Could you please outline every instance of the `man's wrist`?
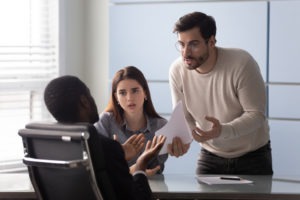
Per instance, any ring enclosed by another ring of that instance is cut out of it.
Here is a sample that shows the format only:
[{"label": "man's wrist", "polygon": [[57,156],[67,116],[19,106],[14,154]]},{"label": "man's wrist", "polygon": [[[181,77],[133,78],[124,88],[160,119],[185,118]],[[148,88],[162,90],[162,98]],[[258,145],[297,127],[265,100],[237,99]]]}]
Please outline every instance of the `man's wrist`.
[{"label": "man's wrist", "polygon": [[145,174],[143,175],[147,176],[145,171],[142,170],[138,170],[134,172],[133,175],[134,176],[140,174]]}]

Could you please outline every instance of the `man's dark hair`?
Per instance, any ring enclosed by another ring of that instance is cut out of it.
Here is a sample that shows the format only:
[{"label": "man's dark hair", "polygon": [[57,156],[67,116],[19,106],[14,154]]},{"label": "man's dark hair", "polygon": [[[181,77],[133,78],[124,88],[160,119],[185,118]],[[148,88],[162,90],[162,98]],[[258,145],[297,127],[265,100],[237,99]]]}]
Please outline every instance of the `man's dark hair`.
[{"label": "man's dark hair", "polygon": [[89,90],[85,84],[78,78],[74,76],[62,76],[57,78],[56,78],[49,82],[45,89],[44,94],[44,101],[49,111],[58,122],[70,123],[77,122],[79,118],[79,113],[80,95],[87,95]]},{"label": "man's dark hair", "polygon": [[179,19],[175,24],[173,31],[174,33],[178,33],[186,31],[191,29],[195,27],[198,27],[201,34],[204,39],[207,40],[212,36],[216,36],[216,23],[213,17],[211,16],[209,16],[201,12],[193,12],[180,17]]}]

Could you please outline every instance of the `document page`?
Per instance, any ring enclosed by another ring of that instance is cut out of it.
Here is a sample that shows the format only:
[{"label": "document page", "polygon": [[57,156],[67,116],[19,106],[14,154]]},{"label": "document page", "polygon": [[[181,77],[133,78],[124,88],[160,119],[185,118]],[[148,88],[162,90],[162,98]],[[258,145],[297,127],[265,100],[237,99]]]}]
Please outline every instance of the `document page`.
[{"label": "document page", "polygon": [[253,181],[244,179],[237,176],[197,176],[196,179],[200,182],[201,182],[205,183],[209,185],[220,184],[249,184],[253,183]]},{"label": "document page", "polygon": [[167,145],[172,143],[173,138],[176,137],[180,137],[182,141],[184,144],[191,143],[193,139],[191,131],[188,125],[184,115],[182,102],[180,101],[176,106],[173,111],[171,116],[167,124],[157,131],[156,131],[155,135],[162,135],[166,136],[166,141],[164,145],[159,154],[163,154],[167,153]]}]

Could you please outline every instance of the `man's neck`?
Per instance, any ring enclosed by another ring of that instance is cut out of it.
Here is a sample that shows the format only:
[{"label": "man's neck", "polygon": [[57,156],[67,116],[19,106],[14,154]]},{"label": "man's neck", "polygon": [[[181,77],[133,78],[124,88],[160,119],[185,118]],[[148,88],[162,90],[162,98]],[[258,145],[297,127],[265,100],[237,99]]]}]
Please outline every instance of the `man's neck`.
[{"label": "man's neck", "polygon": [[217,49],[215,46],[210,52],[210,54],[208,60],[199,67],[195,69],[198,73],[203,74],[209,73],[210,72],[214,69],[217,59]]}]

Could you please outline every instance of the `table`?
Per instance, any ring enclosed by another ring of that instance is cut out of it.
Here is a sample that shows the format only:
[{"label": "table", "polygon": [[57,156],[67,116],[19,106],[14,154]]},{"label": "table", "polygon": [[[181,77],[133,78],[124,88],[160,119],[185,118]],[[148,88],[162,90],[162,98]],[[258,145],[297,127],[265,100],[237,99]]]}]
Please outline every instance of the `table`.
[{"label": "table", "polygon": [[0,173],[0,200],[4,199],[25,200],[32,200],[37,199],[29,177],[28,173]]},{"label": "table", "polygon": [[207,184],[198,182],[195,174],[167,174],[163,175],[159,175],[149,178],[149,182],[155,199],[219,199],[240,199],[249,200],[253,199],[258,200],[265,200],[269,199],[276,200],[300,200],[300,176],[281,176],[274,175],[272,176],[239,176],[242,178],[252,180],[252,184],[217,185],[207,185]]},{"label": "table", "polygon": [[[241,177],[253,181],[253,184],[237,185],[209,185],[198,182],[194,174],[166,174],[162,175],[156,175],[148,179],[153,192],[154,199],[174,199],[172,200],[181,199],[207,199],[218,199],[219,200],[224,199],[257,200],[266,200],[270,199],[275,200],[300,200],[300,176],[285,175],[287,176],[280,175],[266,176],[239,176]],[[36,198],[34,191],[27,173],[0,173],[0,199],[29,200],[35,200]]]}]

